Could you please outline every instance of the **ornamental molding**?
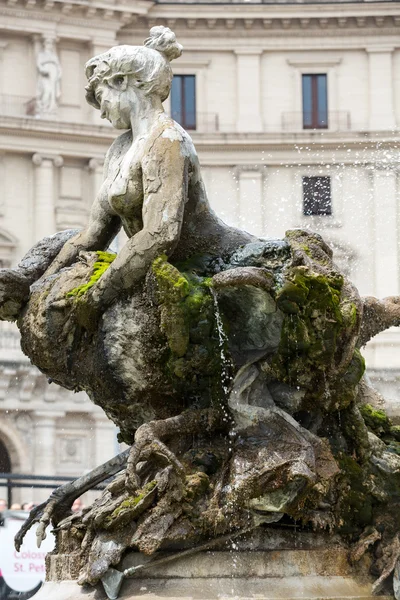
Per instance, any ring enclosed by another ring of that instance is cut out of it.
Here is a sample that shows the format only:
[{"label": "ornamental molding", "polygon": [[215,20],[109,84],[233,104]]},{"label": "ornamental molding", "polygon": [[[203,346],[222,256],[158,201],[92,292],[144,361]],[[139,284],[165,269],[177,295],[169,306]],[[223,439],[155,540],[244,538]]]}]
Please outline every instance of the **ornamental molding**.
[{"label": "ornamental molding", "polygon": [[325,67],[327,68],[337,66],[342,63],[342,58],[330,59],[325,59],[321,57],[316,57],[308,60],[302,59],[286,59],[287,64],[294,67],[298,68],[319,67]]},{"label": "ornamental molding", "polygon": [[[109,146],[118,135],[118,132],[107,126],[80,124],[71,124],[64,122],[41,121],[38,119],[29,119],[25,117],[8,117],[0,115],[0,133],[3,135],[8,135],[30,139],[37,138],[47,140],[71,141],[81,143],[86,145],[95,143]],[[70,155],[67,148],[62,150],[64,156]],[[81,157],[87,157],[89,153],[82,153]],[[37,148],[34,141],[30,147]],[[9,149],[9,145],[4,145],[5,150]],[[53,159],[55,154],[50,153]],[[35,153],[34,148],[31,153]]]},{"label": "ornamental molding", "polygon": [[[89,25],[106,29],[113,24],[118,28],[127,24],[133,24],[138,16],[145,15],[154,3],[147,0],[136,2],[132,5],[121,3],[110,5],[106,3],[85,0],[81,2],[66,0],[0,0],[0,15],[21,19],[30,19],[32,28],[36,27],[33,21],[38,21],[39,31],[43,30],[40,26],[40,21],[48,21],[74,25],[80,25],[87,30],[89,17],[91,21]],[[7,24],[2,23],[1,29],[8,30]]]},{"label": "ornamental molding", "polygon": [[384,45],[380,46],[368,46],[367,45],[366,50],[369,54],[376,53],[390,53],[394,52],[395,48],[395,46],[387,46],[389,45],[383,46]]},{"label": "ornamental molding", "polygon": [[177,71],[175,67],[182,68],[205,68],[211,65],[212,60],[207,58],[203,58],[200,56],[195,56],[192,58],[184,57],[174,64],[174,72]]},{"label": "ornamental molding", "polygon": [[[289,26],[283,27],[279,23],[267,31],[261,27],[255,27],[250,31],[243,32],[239,23],[234,27],[227,28],[219,27],[213,32],[200,27],[190,30],[186,26],[184,21],[174,28],[177,36],[184,44],[186,51],[212,51],[239,50],[242,44],[244,50],[248,44],[262,44],[262,51],[277,51],[276,40],[284,39],[291,46],[304,44],[304,38],[313,39],[319,42],[322,35],[325,40],[337,41],[341,48],[358,48],[371,44],[376,40],[378,35],[384,37],[393,37],[389,43],[400,48],[400,20],[389,20],[384,27],[378,29],[372,25],[361,30],[350,23],[345,27],[338,28],[337,18],[333,18],[326,28],[311,26],[306,29],[300,25],[300,19],[292,19]],[[140,40],[147,36],[149,28],[155,24],[160,25],[168,25],[165,20],[160,19],[149,23],[144,22],[133,26],[122,27],[117,33],[120,43],[131,43],[132,38]],[[207,39],[207,47],[202,46]],[[285,50],[289,49],[285,45]]]},{"label": "ornamental molding", "polygon": [[138,17],[137,25],[146,29],[155,25],[165,25],[178,31],[182,28],[192,30],[193,34],[210,30],[246,30],[250,33],[265,31],[276,33],[280,30],[286,31],[294,29],[301,31],[338,29],[369,30],[385,29],[400,26],[400,9],[394,5],[384,6],[380,5],[360,6],[347,8],[345,4],[341,9],[340,16],[329,7],[324,6],[317,9],[313,6],[301,5],[295,6],[270,5],[262,8],[247,5],[239,11],[232,12],[232,8],[226,7],[225,14],[221,14],[221,7],[206,5],[197,5],[195,14],[190,15],[196,5],[185,5],[185,17],[180,14],[174,15],[174,5],[169,6],[167,10],[161,11],[159,5],[145,17]]},{"label": "ornamental molding", "polygon": [[96,158],[98,157],[89,159],[88,163],[87,164],[87,168],[89,172],[95,172],[104,168],[104,158]]},{"label": "ornamental molding", "polygon": [[[0,15],[33,21],[30,26],[35,27],[35,20],[40,30],[40,22],[47,21],[81,26],[87,30],[89,17],[92,26],[105,29],[110,28],[122,29],[124,34],[123,27],[143,28],[147,33],[149,28],[155,25],[165,25],[174,30],[189,30],[191,36],[204,35],[204,31],[218,31],[223,30],[234,35],[236,30],[244,30],[251,34],[267,31],[277,35],[282,31],[286,36],[289,29],[303,35],[324,30],[329,35],[333,30],[337,36],[337,29],[347,29],[361,32],[394,29],[394,35],[400,24],[400,9],[396,4],[376,3],[369,5],[361,4],[357,6],[342,4],[339,17],[329,4],[316,9],[315,5],[262,5],[233,5],[229,6],[188,4],[180,5],[160,5],[151,0],[139,0],[132,3],[125,0],[112,4],[88,0],[0,0]],[[7,24],[3,23],[1,29],[8,29]],[[184,5],[185,16],[181,16]]]},{"label": "ornamental molding", "polygon": [[33,163],[36,167],[40,167],[43,163],[43,161],[50,161],[52,162],[54,166],[59,168],[63,166],[64,162],[64,160],[61,155],[46,154],[38,153],[34,153],[32,157],[32,161]]}]

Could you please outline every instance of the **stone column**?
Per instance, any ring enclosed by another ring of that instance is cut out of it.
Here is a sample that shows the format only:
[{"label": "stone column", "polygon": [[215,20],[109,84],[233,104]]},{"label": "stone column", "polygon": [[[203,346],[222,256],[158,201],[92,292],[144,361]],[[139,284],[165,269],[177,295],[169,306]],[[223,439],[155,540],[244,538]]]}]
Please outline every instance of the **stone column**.
[{"label": "stone column", "polygon": [[60,167],[64,164],[61,156],[47,156],[35,153],[32,158],[32,161],[35,166],[35,182],[34,237],[35,241],[38,241],[44,237],[56,233],[55,198],[54,167]]},{"label": "stone column", "polygon": [[[35,442],[34,475],[55,475],[57,470],[56,453],[56,419],[65,416],[65,412],[59,411],[35,411],[33,415],[33,419],[35,426]],[[35,502],[43,502],[49,495],[49,489],[36,489],[33,494]]]},{"label": "stone column", "polygon": [[118,445],[116,437],[117,433],[117,429],[113,422],[107,418],[104,414],[95,414],[93,417],[95,421],[95,457],[91,466],[91,468],[102,464],[117,454],[119,451]]},{"label": "stone column", "polygon": [[393,71],[393,47],[374,48],[367,48],[369,63],[369,129],[374,130],[391,130],[395,128],[396,124],[394,108]]},{"label": "stone column", "polygon": [[237,176],[239,187],[239,213],[240,227],[256,235],[265,235],[264,226],[263,193],[263,173],[256,167],[244,166],[237,169]]},{"label": "stone column", "polygon": [[249,50],[236,50],[237,66],[237,132],[262,132],[263,128],[261,112],[261,50],[247,49]]},{"label": "stone column", "polygon": [[[118,45],[118,43],[115,38],[110,35],[110,37],[105,37],[101,36],[93,38],[90,45],[89,49],[90,53],[90,58],[97,56],[103,53],[108,51],[112,47]],[[111,126],[109,122],[105,119],[101,119],[100,112],[93,107],[88,105],[87,107],[88,113],[88,118],[91,123],[95,125],[106,126]]]},{"label": "stone column", "polygon": [[[0,150],[0,216],[4,216],[5,202],[5,154],[6,154],[4,150]],[[8,265],[4,265],[2,266],[6,266]]]},{"label": "stone column", "polygon": [[397,174],[394,170],[380,169],[375,166],[373,173],[374,207],[375,217],[375,283],[374,296],[380,298],[399,294],[399,248],[397,196],[396,183]]},{"label": "stone column", "polygon": [[104,161],[100,159],[96,158],[89,159],[88,166],[89,171],[91,174],[91,205],[98,194],[103,183],[103,175]]}]

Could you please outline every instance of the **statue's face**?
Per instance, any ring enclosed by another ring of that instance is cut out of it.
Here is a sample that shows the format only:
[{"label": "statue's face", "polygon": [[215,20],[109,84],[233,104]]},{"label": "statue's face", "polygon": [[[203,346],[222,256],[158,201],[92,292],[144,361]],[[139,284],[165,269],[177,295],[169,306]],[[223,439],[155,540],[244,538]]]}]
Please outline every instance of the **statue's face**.
[{"label": "statue's face", "polygon": [[140,101],[138,97],[137,89],[133,85],[129,85],[129,75],[123,74],[116,74],[102,80],[96,87],[95,94],[97,100],[100,106],[101,118],[107,118],[116,129],[131,129],[131,114],[140,111]]}]

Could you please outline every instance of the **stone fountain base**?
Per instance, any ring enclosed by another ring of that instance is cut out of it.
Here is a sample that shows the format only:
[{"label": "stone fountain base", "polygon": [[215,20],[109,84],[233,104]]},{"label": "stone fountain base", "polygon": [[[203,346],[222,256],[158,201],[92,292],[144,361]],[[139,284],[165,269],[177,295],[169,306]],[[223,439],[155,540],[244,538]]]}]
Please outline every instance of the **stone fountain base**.
[{"label": "stone fountain base", "polygon": [[[144,600],[183,600],[188,599],[215,600],[219,599],[292,600],[315,600],[320,599],[333,600],[363,600],[375,598],[371,593],[372,581],[368,574],[370,561],[366,558],[355,568],[349,564],[347,548],[339,541],[324,536],[309,533],[277,532],[271,533],[265,530],[232,545],[231,549],[223,549],[204,552],[157,567],[150,568],[139,576],[124,581],[119,596],[120,600],[132,600],[140,597]],[[106,600],[106,595],[101,585],[81,588],[72,578],[74,569],[72,555],[53,555],[49,562],[48,580],[34,600]],[[138,553],[132,552],[126,556],[120,569],[138,565],[149,559]],[[389,596],[379,596],[382,600]],[[61,575],[63,580],[57,581]]]}]

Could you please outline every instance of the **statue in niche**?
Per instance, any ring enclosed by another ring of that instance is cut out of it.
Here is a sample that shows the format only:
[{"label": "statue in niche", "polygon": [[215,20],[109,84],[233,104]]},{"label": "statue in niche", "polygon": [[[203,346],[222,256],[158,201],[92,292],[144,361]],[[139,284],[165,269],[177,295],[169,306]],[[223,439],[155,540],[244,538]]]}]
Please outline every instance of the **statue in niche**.
[{"label": "statue in niche", "polygon": [[[169,94],[172,78],[170,61],[180,56],[182,48],[169,28],[153,27],[143,47],[120,45],[88,61],[86,68],[88,101],[118,129],[128,130],[113,142],[105,160],[104,181],[93,206],[88,226],[80,232],[66,231],[40,241],[22,260],[16,269],[0,269],[0,319],[18,321],[24,351],[50,380],[72,391],[84,390],[120,428],[120,438],[132,447],[88,474],[57,489],[47,502],[34,509],[16,539],[17,548],[32,523],[39,521],[37,536],[40,543],[51,520],[57,529],[59,554],[66,553],[82,584],[102,582],[129,548],[151,555],[158,551],[289,518],[301,524],[339,532],[347,540],[361,540],[355,555],[359,557],[380,540],[375,563],[379,587],[395,568],[398,549],[396,506],[400,508],[400,459],[396,453],[400,432],[372,406],[378,396],[363,377],[364,362],[359,350],[370,338],[390,326],[400,324],[399,299],[360,298],[356,289],[334,264],[331,249],[318,234],[297,230],[287,232],[284,240],[263,240],[224,224],[209,207],[195,148],[188,134],[164,112],[162,104]],[[99,499],[82,514],[68,515],[74,498],[114,475]],[[107,250],[122,226],[129,238],[117,256]]]},{"label": "statue in niche", "polygon": [[61,93],[61,66],[57,54],[55,46],[55,40],[50,37],[44,37],[42,41],[35,40],[36,50],[37,83],[36,106],[36,113],[39,115],[50,115],[55,113]]}]

